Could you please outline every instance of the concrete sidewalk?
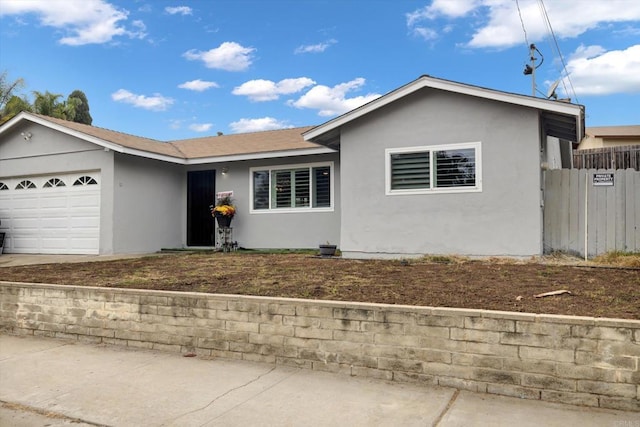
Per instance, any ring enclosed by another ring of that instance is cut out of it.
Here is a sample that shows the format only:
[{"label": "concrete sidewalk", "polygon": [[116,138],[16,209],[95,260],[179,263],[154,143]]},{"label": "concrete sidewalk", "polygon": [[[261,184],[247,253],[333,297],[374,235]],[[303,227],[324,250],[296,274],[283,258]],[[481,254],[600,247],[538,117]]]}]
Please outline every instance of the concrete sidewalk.
[{"label": "concrete sidewalk", "polygon": [[133,258],[137,258],[149,256],[163,256],[171,252],[156,252],[158,253],[136,254],[104,255],[78,255],[36,254],[0,254],[0,267],[11,267],[29,265],[68,263],[93,262]]},{"label": "concrete sidewalk", "polygon": [[321,426],[485,426],[557,426],[640,427],[640,413],[595,409],[465,392],[452,389],[409,384],[393,383],[279,366],[194,357],[184,357],[177,354],[80,343],[71,341],[0,335],[0,426]]}]

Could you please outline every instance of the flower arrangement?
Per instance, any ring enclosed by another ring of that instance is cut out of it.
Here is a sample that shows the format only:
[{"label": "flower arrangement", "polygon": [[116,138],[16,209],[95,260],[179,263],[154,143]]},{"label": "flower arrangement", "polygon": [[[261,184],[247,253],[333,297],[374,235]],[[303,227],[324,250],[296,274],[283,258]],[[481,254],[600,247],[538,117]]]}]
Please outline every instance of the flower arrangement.
[{"label": "flower arrangement", "polygon": [[219,217],[223,216],[229,218],[229,219],[233,218],[236,212],[236,208],[233,204],[231,197],[227,196],[217,200],[216,205],[210,207],[212,216],[215,217]]}]

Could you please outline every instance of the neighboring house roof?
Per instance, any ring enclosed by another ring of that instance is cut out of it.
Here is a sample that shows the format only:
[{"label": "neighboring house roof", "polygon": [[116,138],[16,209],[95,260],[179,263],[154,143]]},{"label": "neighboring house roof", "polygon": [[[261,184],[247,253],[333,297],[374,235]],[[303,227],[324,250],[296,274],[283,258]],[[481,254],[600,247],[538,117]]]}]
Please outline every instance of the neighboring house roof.
[{"label": "neighboring house roof", "polygon": [[88,125],[27,112],[22,112],[0,127],[0,135],[23,120],[30,121],[88,141],[117,152],[183,164],[210,163],[224,161],[242,160],[329,153],[334,151],[310,142],[304,141],[302,133],[312,128],[307,127],[239,134],[214,136],[192,139],[164,142]]},{"label": "neighboring house roof", "polygon": [[541,110],[542,121],[546,134],[552,136],[572,141],[581,141],[584,131],[584,106],[559,101],[555,101],[529,96],[510,93],[431,77],[424,75],[409,83],[372,101],[312,129],[303,134],[305,140],[314,142],[336,149],[340,143],[340,130],[342,126],[367,114],[423,88],[429,88],[467,95]]},{"label": "neighboring house roof", "polygon": [[640,125],[628,125],[624,126],[615,126],[593,127],[587,127],[585,132],[587,136],[596,137],[617,138],[640,137]]}]

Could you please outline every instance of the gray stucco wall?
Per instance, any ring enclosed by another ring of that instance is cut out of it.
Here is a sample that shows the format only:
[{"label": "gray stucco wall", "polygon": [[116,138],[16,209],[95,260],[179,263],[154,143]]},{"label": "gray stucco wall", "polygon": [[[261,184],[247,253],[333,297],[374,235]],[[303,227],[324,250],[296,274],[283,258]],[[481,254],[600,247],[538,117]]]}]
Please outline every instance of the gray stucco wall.
[{"label": "gray stucco wall", "polygon": [[[496,255],[525,256],[540,254],[542,249],[540,170],[540,144],[538,114],[535,110],[429,89],[424,89],[376,111],[343,127],[341,135],[341,189],[342,193],[341,248],[346,257],[389,257],[425,254],[454,254],[486,256]],[[453,194],[385,195],[385,149],[390,148],[481,142],[483,192]]]},{"label": "gray stucco wall", "polygon": [[140,253],[157,251],[163,248],[174,248],[182,246],[183,238],[182,224],[185,216],[185,206],[181,201],[185,186],[183,179],[184,171],[182,166],[156,160],[147,159],[115,153],[114,192],[114,253]]},{"label": "gray stucco wall", "polygon": [[[0,144],[0,177],[12,177],[87,171],[100,171],[101,180],[100,223],[100,254],[113,254],[113,152],[107,152],[101,147],[37,124],[27,123],[11,129],[4,135]],[[23,139],[20,132],[29,132],[33,135],[28,142]]]},{"label": "gray stucco wall", "polygon": [[[316,248],[319,244],[329,242],[337,244],[340,238],[340,189],[339,154],[332,154],[222,163],[208,166],[192,167],[188,170],[216,169],[216,191],[233,191],[237,212],[233,220],[234,238],[241,247],[257,249],[262,248]],[[250,213],[251,198],[250,189],[250,168],[318,163],[319,162],[334,162],[334,209],[330,212],[270,212]],[[224,176],[221,172],[223,166],[229,169]]]}]

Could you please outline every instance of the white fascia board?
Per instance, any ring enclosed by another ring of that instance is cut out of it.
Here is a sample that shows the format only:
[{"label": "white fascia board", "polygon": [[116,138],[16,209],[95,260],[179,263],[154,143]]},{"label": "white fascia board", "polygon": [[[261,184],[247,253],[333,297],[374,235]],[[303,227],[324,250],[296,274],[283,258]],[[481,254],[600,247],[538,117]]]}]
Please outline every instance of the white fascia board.
[{"label": "white fascia board", "polygon": [[0,134],[1,134],[7,131],[15,125],[20,121],[24,119],[34,121],[35,117],[33,117],[29,114],[26,112],[22,111],[16,115],[0,127]]},{"label": "white fascia board", "polygon": [[319,148],[291,150],[287,150],[268,152],[253,153],[233,155],[208,157],[201,158],[185,159],[184,164],[190,165],[238,161],[253,160],[257,160],[274,158],[293,157],[335,153],[338,151],[325,147]]},{"label": "white fascia board", "polygon": [[73,136],[111,150],[119,152],[123,152],[124,147],[120,145],[111,143],[98,138],[93,137],[89,135],[48,121],[39,117],[30,115],[23,112],[21,112],[7,123],[7,126],[1,129],[0,133],[11,127],[20,120],[24,119],[43,126],[71,136]]},{"label": "white fascia board", "polygon": [[443,80],[423,76],[416,80],[341,116],[311,129],[303,134],[303,138],[308,141],[318,137],[347,123],[423,88],[431,88],[483,98],[532,108],[580,117],[583,108],[579,105],[541,99],[529,96],[514,94]]}]

